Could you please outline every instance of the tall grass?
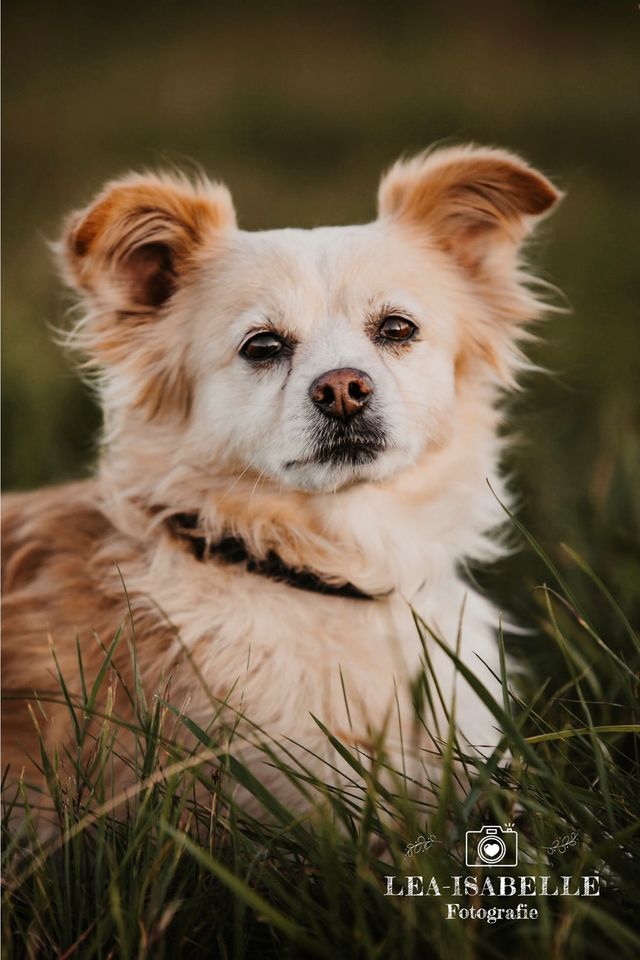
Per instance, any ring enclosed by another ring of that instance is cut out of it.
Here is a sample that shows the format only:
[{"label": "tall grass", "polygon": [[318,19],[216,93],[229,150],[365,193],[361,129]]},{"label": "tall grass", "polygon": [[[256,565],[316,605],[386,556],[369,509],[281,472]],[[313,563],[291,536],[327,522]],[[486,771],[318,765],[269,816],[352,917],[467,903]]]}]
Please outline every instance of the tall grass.
[{"label": "tall grass", "polygon": [[[57,754],[40,753],[46,786],[36,802],[24,787],[3,790],[3,957],[162,958],[186,957],[462,958],[563,958],[637,957],[640,953],[637,914],[640,885],[639,639],[606,587],[580,557],[567,549],[560,570],[524,530],[549,579],[537,591],[542,626],[525,643],[550,645],[563,667],[539,683],[530,670],[512,685],[503,656],[502,699],[496,701],[450,647],[415,620],[426,657],[414,696],[417,715],[423,719],[430,699],[440,695],[427,651],[440,644],[493,714],[504,735],[490,757],[473,756],[457,738],[453,721],[436,742],[443,770],[432,800],[415,800],[415,786],[401,770],[391,771],[381,742],[367,755],[352,749],[321,727],[350,770],[350,779],[337,788],[328,765],[325,778],[311,773],[304,762],[264,741],[263,762],[277,765],[306,799],[307,813],[286,808],[239,759],[238,739],[213,735],[215,716],[206,731],[170,702],[166,688],[147,701],[141,689],[129,691],[138,706],[133,749],[127,752],[131,784],[118,796],[110,785],[110,764],[121,752],[122,723],[108,707],[100,715],[99,733],[87,721],[96,714],[97,685],[112,672],[111,657],[120,637],[104,655],[103,677],[83,678],[81,692],[72,693],[61,675],[59,700],[66,704],[74,743]],[[598,876],[601,896],[486,898],[455,896],[444,889],[453,876],[483,876],[482,868],[464,866],[464,834],[487,823],[515,823],[520,843],[520,866],[502,871],[514,875],[560,877]],[[489,923],[481,919],[447,919],[447,903],[514,907],[520,900],[539,911],[538,919]],[[389,875],[397,891],[408,874],[434,878],[443,896],[385,896]],[[34,806],[45,807],[56,826],[46,843],[38,838]],[[239,788],[261,812],[253,817],[237,799]],[[407,856],[407,845],[431,839]],[[582,585],[593,603],[576,599]],[[33,701],[34,718],[48,704]]]}]

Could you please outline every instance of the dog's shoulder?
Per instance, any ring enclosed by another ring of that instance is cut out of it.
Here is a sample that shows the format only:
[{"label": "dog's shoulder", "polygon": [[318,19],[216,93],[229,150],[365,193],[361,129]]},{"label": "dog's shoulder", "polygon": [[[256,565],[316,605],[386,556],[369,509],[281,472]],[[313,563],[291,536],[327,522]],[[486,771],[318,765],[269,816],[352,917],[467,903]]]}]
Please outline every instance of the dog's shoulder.
[{"label": "dog's shoulder", "polygon": [[95,553],[97,546],[112,533],[111,524],[100,508],[97,487],[92,481],[76,482],[25,493],[9,493],[2,497],[2,584],[5,595],[34,581],[48,565],[71,561],[80,565],[86,564]]},{"label": "dog's shoulder", "polygon": [[[128,573],[144,562],[144,551],[136,540],[114,527],[102,506],[98,482],[88,481],[47,488],[31,493],[12,493],[3,498],[2,711],[3,755],[17,773],[25,767],[28,779],[38,782],[38,770],[28,758],[39,755],[38,734],[27,707],[35,692],[40,699],[41,734],[47,743],[58,743],[68,732],[69,718],[60,700],[60,686],[55,674],[59,671],[74,698],[82,696],[81,670],[88,683],[93,684],[104,663],[105,651],[121,633],[137,642],[139,670],[149,679],[150,690],[157,688],[162,667],[171,663],[166,656],[173,638],[173,631],[151,607],[139,590],[129,590]],[[95,710],[105,711],[111,689],[113,710],[133,723],[127,691],[136,688],[128,642],[120,642],[111,660],[120,682],[114,686],[112,673],[106,673],[97,695]]]},{"label": "dog's shoulder", "polygon": [[[154,611],[143,592],[130,582],[146,563],[144,548],[136,539],[116,528],[101,505],[99,482],[89,481],[53,487],[31,493],[9,494],[3,506],[3,583],[2,610],[4,684],[9,688],[23,685],[26,674],[29,688],[41,688],[43,684],[51,685],[48,645],[54,642],[59,662],[70,676],[77,674],[76,640],[81,644],[88,674],[96,674],[103,656],[96,637],[107,647],[122,626],[133,619],[139,645],[167,649],[174,633]],[[121,667],[126,673],[128,656],[124,649]]]}]

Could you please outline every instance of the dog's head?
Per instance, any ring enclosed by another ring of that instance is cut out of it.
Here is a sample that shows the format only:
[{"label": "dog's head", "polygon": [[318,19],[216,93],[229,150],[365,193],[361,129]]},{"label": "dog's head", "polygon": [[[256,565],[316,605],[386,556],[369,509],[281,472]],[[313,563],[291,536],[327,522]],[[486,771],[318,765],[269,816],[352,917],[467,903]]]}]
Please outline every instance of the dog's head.
[{"label": "dog's head", "polygon": [[508,379],[515,363],[518,328],[536,312],[536,301],[523,285],[517,251],[532,227],[557,201],[559,194],[543,176],[503,150],[446,148],[396,164],[380,183],[378,219],[363,226],[247,232],[237,229],[231,197],[222,185],[170,176],[134,176],[108,185],[91,206],[71,219],[62,245],[67,276],[90,304],[78,337],[103,374],[105,414],[112,434],[142,437],[162,437],[167,455],[206,470],[261,475],[297,489],[324,491],[359,482],[385,480],[447,440],[462,378]]}]

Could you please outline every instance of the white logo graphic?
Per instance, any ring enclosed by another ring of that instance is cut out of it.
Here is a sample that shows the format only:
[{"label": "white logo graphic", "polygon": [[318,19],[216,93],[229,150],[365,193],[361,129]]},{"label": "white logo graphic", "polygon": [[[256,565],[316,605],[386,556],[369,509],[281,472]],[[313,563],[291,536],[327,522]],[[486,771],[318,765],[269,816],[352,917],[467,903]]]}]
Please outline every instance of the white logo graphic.
[{"label": "white logo graphic", "polygon": [[485,826],[478,831],[466,831],[465,850],[466,866],[507,867],[517,866],[518,861],[518,836],[512,824],[506,824],[504,828],[497,825]]}]

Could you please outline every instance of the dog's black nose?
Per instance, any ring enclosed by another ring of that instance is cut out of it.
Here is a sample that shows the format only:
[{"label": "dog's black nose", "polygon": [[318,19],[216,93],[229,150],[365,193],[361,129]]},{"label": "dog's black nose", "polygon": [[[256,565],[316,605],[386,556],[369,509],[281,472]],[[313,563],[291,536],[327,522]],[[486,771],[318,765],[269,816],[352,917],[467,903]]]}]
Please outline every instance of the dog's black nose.
[{"label": "dog's black nose", "polygon": [[371,378],[365,372],[352,368],[339,368],[325,373],[318,377],[310,387],[309,394],[313,402],[325,415],[346,421],[361,411],[371,398],[374,388]]}]

